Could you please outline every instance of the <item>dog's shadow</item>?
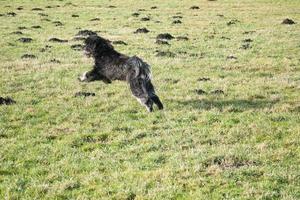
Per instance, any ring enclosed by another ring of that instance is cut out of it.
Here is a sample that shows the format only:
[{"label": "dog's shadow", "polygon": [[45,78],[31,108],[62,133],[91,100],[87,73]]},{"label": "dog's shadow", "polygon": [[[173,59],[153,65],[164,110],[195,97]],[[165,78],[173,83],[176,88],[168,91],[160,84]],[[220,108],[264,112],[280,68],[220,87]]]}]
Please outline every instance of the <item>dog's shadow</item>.
[{"label": "dog's shadow", "polygon": [[233,112],[242,112],[248,110],[256,110],[268,108],[272,108],[275,104],[279,102],[278,100],[263,100],[259,99],[249,100],[242,99],[222,100],[217,100],[197,99],[194,99],[190,100],[177,100],[177,103],[185,107],[192,107],[193,109],[206,110],[218,109],[222,111],[227,110]]}]

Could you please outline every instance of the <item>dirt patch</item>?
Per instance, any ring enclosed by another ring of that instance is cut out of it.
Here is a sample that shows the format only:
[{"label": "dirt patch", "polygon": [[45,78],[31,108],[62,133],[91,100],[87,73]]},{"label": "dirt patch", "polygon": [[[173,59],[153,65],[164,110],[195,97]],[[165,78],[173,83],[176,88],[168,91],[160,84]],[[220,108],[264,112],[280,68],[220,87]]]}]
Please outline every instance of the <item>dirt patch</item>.
[{"label": "dirt patch", "polygon": [[127,45],[127,43],[123,41],[119,40],[115,41],[113,41],[112,44],[123,45]]},{"label": "dirt patch", "polygon": [[41,29],[42,27],[38,25],[30,27],[36,29]]},{"label": "dirt patch", "polygon": [[24,26],[23,26],[18,27],[19,30],[24,30],[28,28]]},{"label": "dirt patch", "polygon": [[22,10],[25,9],[21,6],[20,6],[16,9],[18,10]]},{"label": "dirt patch", "polygon": [[141,21],[150,21],[150,18],[148,17],[145,17],[141,18]]},{"label": "dirt patch", "polygon": [[214,94],[219,95],[220,94],[224,94],[224,91],[222,90],[214,90],[210,92],[210,94]]},{"label": "dirt patch", "polygon": [[28,43],[32,42],[32,38],[19,38],[18,41],[24,43]]},{"label": "dirt patch", "polygon": [[90,21],[100,21],[100,18],[92,18],[94,19],[90,19]]},{"label": "dirt patch", "polygon": [[251,34],[257,32],[255,31],[247,31],[243,32],[243,34]]},{"label": "dirt patch", "polygon": [[55,59],[51,59],[50,62],[52,63],[56,63],[60,64],[61,62],[59,60]]},{"label": "dirt patch", "polygon": [[249,38],[248,39],[244,39],[243,42],[247,42],[248,43],[253,42],[253,40]]},{"label": "dirt patch", "polygon": [[227,55],[227,59],[231,59],[236,60],[237,58],[237,57],[233,55],[229,55],[228,57]]},{"label": "dirt patch", "polygon": [[83,45],[79,44],[73,44],[75,45],[71,45],[71,49],[76,50],[74,51],[79,51],[83,50]]},{"label": "dirt patch", "polygon": [[61,7],[59,5],[53,6],[49,6],[51,5],[44,7],[50,9],[50,8]]},{"label": "dirt patch", "polygon": [[72,6],[76,7],[78,6],[70,2],[68,2],[64,4],[65,8],[67,6]]},{"label": "dirt patch", "polygon": [[155,43],[161,45],[170,45],[167,41],[163,40],[159,40],[157,39]]},{"label": "dirt patch", "polygon": [[297,24],[291,19],[287,18],[283,20],[282,23],[283,24],[292,25],[293,24]]},{"label": "dirt patch", "polygon": [[179,15],[175,15],[177,16],[172,16],[173,19],[182,19],[183,17]]},{"label": "dirt patch", "polygon": [[5,97],[0,97],[0,105],[9,105],[17,103],[16,102],[16,100],[15,102],[12,98],[8,97],[4,98]]},{"label": "dirt patch", "polygon": [[226,40],[232,40],[230,38],[223,36],[220,38]]},{"label": "dirt patch", "polygon": [[224,18],[222,17],[226,17],[222,14],[217,14],[216,16]]},{"label": "dirt patch", "polygon": [[45,11],[41,8],[32,8],[34,9],[30,9],[33,11]]},{"label": "dirt patch", "polygon": [[193,6],[191,7],[190,8],[190,9],[195,10],[201,9],[197,6]]},{"label": "dirt patch", "polygon": [[13,12],[9,12],[5,15],[12,17],[15,17],[17,14]]},{"label": "dirt patch", "polygon": [[165,33],[157,35],[156,39],[161,40],[171,40],[175,38],[170,34],[168,33]]},{"label": "dirt patch", "polygon": [[138,9],[139,12],[143,11],[147,11],[144,9]]},{"label": "dirt patch", "polygon": [[168,51],[155,51],[157,52],[156,55],[158,57],[174,57],[177,55],[175,53]]},{"label": "dirt patch", "polygon": [[43,19],[41,19],[41,21],[45,21],[50,22],[52,20],[45,18]]},{"label": "dirt patch", "polygon": [[72,15],[71,16],[71,17],[76,18],[80,17],[78,16],[80,15],[74,14]]},{"label": "dirt patch", "polygon": [[175,84],[179,82],[181,80],[177,79],[175,79],[167,78],[163,80],[166,82],[167,82]]},{"label": "dirt patch", "polygon": [[37,57],[35,55],[31,54],[25,54],[21,56],[21,59],[34,59]]},{"label": "dirt patch", "polygon": [[228,26],[230,26],[240,22],[240,21],[236,19],[232,19],[234,20],[231,20],[228,22],[227,23]]},{"label": "dirt patch", "polygon": [[77,97],[84,96],[82,97],[95,96],[95,93],[91,92],[76,92],[74,96]]},{"label": "dirt patch", "polygon": [[22,35],[23,33],[20,31],[15,31],[10,34]]},{"label": "dirt patch", "polygon": [[175,38],[179,41],[181,40],[184,41],[188,41],[190,39],[188,37],[184,36],[179,36]]},{"label": "dirt patch", "polygon": [[188,53],[185,51],[178,51],[179,55],[180,54],[186,55]]},{"label": "dirt patch", "polygon": [[204,81],[202,82],[210,81],[212,79],[205,77],[200,77],[202,78],[198,78],[197,81]]},{"label": "dirt patch", "polygon": [[173,24],[181,24],[183,22],[180,20],[176,20],[171,23]]},{"label": "dirt patch", "polygon": [[52,22],[55,26],[63,26],[63,23],[59,21],[56,21]]},{"label": "dirt patch", "polygon": [[64,40],[57,38],[50,38],[49,41],[50,42],[64,43],[68,42],[68,40]]},{"label": "dirt patch", "polygon": [[137,17],[141,14],[139,13],[133,13],[132,16]]},{"label": "dirt patch", "polygon": [[140,33],[146,33],[151,32],[146,28],[139,28],[134,32],[135,34]]},{"label": "dirt patch", "polygon": [[48,14],[42,13],[38,13],[38,15],[46,17],[48,16]]},{"label": "dirt patch", "polygon": [[205,54],[203,53],[197,54],[199,53],[192,53],[188,55],[191,57],[195,57],[200,58],[198,59],[204,58]]},{"label": "dirt patch", "polygon": [[107,7],[109,8],[116,8],[116,6],[111,5],[109,6]]},{"label": "dirt patch", "polygon": [[201,89],[197,89],[193,91],[195,92],[195,93],[199,95],[207,94],[208,93]]},{"label": "dirt patch", "polygon": [[151,9],[157,9],[159,7],[155,6],[152,6]]}]

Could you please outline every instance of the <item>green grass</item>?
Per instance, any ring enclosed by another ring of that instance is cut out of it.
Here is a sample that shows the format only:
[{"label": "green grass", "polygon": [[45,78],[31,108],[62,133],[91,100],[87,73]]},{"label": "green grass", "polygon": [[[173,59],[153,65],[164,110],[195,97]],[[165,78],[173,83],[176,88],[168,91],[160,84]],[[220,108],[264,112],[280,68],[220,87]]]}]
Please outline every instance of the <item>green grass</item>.
[{"label": "green grass", "polygon": [[[107,1],[85,0],[62,1],[13,0],[15,1],[1,1],[0,16],[0,97],[10,96],[18,102],[12,106],[0,105],[0,199],[237,199],[300,199],[300,194],[300,11],[300,2],[296,0],[273,0],[161,1]],[[124,40],[128,46],[115,45],[116,49],[128,55],[138,55],[151,65],[157,92],[165,105],[165,110],[148,113],[131,95],[128,86],[121,81],[109,85],[99,82],[85,84],[77,82],[77,75],[92,67],[92,60],[85,58],[81,52],[73,51],[69,46],[80,43],[72,40],[79,28],[99,31],[100,35],[111,40]],[[188,36],[190,41],[171,41],[169,46],[155,45],[155,36],[160,33],[170,33],[175,36]],[[168,50],[176,54],[175,58],[155,57],[155,50]],[[96,97],[75,98],[74,94],[79,91],[96,92]],[[71,40],[67,43],[52,43],[47,40],[52,37]],[[20,26],[26,26],[22,36],[9,34]],[[136,29],[145,27],[152,31],[147,34],[132,34]],[[182,15],[182,24],[172,25],[173,15]],[[298,24],[292,25],[281,25],[284,18],[292,18]],[[34,42],[23,44],[17,41],[21,37],[31,37]],[[251,38],[250,49],[242,50],[243,40]],[[37,55],[37,59],[20,59],[26,53]],[[137,18],[130,15],[141,8],[146,10]],[[52,45],[51,49],[43,53],[39,50],[46,45]],[[146,23],[139,20],[146,15],[152,19]],[[60,21],[65,25],[57,28],[52,21]],[[196,88],[208,92],[201,95],[195,93]],[[223,90],[225,94],[210,94],[215,90]],[[235,19],[240,21],[228,27],[228,22]],[[200,10],[189,10],[192,5],[200,6]],[[17,13],[15,17],[5,16],[10,11]],[[45,11],[30,11],[35,7],[40,7]],[[61,5],[57,8],[44,8],[49,5]],[[43,29],[32,29],[33,25],[40,25]],[[38,16],[40,12],[47,13],[48,17]],[[230,55],[237,56],[236,60],[226,58]],[[197,81],[206,76],[210,81]],[[78,14],[80,18],[72,18],[71,14]],[[88,21],[99,16],[100,21]],[[49,62],[55,58],[62,63]],[[15,10],[22,5],[24,10]],[[107,8],[112,4],[117,8]],[[158,9],[149,9],[156,5]]]}]

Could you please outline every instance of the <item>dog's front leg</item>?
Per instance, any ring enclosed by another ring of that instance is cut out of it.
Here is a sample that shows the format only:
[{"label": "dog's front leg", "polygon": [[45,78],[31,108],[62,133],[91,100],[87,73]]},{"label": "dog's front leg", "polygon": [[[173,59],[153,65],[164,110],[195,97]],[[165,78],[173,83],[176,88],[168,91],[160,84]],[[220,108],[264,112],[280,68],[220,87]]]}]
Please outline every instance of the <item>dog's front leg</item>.
[{"label": "dog's front leg", "polygon": [[93,69],[90,71],[85,72],[80,76],[79,76],[78,80],[82,82],[89,82],[98,80],[100,81],[101,79],[104,83],[108,84],[112,81],[105,76],[97,71],[97,69]]},{"label": "dog's front leg", "polygon": [[82,82],[88,82],[89,80],[88,75],[87,77],[88,72],[84,72],[83,74],[78,77],[78,80]]},{"label": "dog's front leg", "polygon": [[111,82],[111,80],[104,76],[103,76],[101,80],[105,83],[108,84],[112,83]]}]

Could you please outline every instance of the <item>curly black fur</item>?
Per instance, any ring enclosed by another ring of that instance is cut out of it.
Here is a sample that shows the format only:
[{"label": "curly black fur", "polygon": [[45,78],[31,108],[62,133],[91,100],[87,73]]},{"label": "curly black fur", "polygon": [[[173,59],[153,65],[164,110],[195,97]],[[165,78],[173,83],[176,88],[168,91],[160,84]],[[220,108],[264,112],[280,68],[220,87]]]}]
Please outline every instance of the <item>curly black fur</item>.
[{"label": "curly black fur", "polygon": [[140,58],[136,56],[130,57],[120,53],[116,51],[109,41],[97,35],[93,35],[88,37],[85,41],[84,52],[89,57],[93,57],[95,62],[93,69],[89,71],[84,73],[79,79],[80,81],[84,81],[88,82],[92,81],[101,80],[105,83],[110,83],[115,80],[125,81],[128,82],[132,93],[142,105],[146,106],[147,110],[152,113],[153,109],[153,102],[157,105],[159,109],[163,109],[163,105],[158,97],[155,93],[154,87],[151,82],[151,77],[150,66]]}]

